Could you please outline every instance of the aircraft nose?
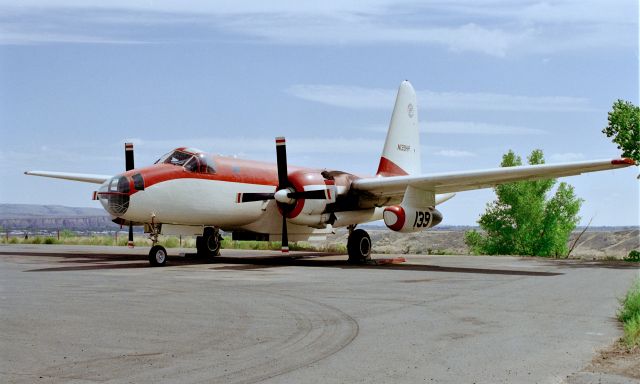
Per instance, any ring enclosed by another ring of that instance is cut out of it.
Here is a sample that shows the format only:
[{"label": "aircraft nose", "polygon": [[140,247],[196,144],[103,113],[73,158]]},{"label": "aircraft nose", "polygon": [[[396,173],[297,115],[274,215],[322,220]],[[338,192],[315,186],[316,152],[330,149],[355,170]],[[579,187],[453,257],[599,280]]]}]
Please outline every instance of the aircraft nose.
[{"label": "aircraft nose", "polygon": [[123,175],[119,175],[114,177],[101,186],[100,190],[98,192],[98,197],[105,210],[113,216],[119,217],[124,215],[129,207],[130,199],[130,179]]}]

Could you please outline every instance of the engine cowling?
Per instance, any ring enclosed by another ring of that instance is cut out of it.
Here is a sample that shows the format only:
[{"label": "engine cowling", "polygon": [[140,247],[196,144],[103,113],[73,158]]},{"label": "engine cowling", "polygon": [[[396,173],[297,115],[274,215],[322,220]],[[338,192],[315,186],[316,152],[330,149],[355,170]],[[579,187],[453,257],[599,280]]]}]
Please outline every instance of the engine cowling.
[{"label": "engine cowling", "polygon": [[298,171],[289,174],[289,180],[293,189],[298,192],[305,191],[324,190],[326,194],[326,199],[297,199],[293,208],[287,214],[288,221],[295,224],[313,226],[321,226],[327,223],[330,217],[325,211],[328,204],[335,203],[337,191],[334,181],[325,178],[320,172]]},{"label": "engine cowling", "polygon": [[383,219],[387,227],[392,230],[398,232],[417,232],[438,225],[442,220],[442,215],[438,210],[433,207],[415,207],[402,204],[386,207],[383,212]]}]

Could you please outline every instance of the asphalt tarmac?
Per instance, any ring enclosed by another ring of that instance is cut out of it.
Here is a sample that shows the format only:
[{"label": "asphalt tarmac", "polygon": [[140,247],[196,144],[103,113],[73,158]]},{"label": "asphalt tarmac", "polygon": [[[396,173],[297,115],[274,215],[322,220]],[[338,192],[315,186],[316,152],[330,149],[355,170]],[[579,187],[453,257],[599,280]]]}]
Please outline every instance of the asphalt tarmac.
[{"label": "asphalt tarmac", "polygon": [[[0,246],[0,383],[422,383],[562,383],[569,376],[581,371],[601,348],[611,345],[622,334],[614,315],[619,301],[638,274],[637,267],[629,264],[500,257],[446,256],[406,256],[406,263],[362,266],[347,265],[345,256],[298,253],[287,259],[274,252],[224,250],[218,262],[209,264],[178,256],[170,257],[168,267],[150,268],[146,260],[147,248],[130,249],[109,247],[33,246]],[[583,382],[632,382],[624,377],[582,375]]]}]

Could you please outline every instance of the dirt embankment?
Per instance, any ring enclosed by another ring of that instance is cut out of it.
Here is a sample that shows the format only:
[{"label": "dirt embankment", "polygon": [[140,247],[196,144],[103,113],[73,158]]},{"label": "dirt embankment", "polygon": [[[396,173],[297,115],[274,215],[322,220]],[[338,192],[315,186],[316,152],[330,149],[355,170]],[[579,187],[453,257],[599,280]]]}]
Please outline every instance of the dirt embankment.
[{"label": "dirt embankment", "polygon": [[[469,254],[469,250],[464,241],[464,230],[436,230],[407,234],[396,233],[385,229],[367,229],[372,239],[374,253],[425,254]],[[629,230],[607,231],[588,231],[582,234],[572,252],[571,257],[582,258],[621,258],[628,255],[631,250],[640,250],[640,230],[636,229]],[[346,230],[340,230],[334,235],[330,236],[327,240],[330,244],[346,244],[347,234]],[[571,236],[568,243],[569,247],[574,243],[580,232],[576,231]]]}]

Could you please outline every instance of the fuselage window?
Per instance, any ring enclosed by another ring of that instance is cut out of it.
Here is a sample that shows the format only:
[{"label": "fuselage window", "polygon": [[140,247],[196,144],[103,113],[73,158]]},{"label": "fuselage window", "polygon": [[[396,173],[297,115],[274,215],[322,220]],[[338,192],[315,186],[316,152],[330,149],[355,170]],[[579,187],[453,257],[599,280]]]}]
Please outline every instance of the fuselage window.
[{"label": "fuselage window", "polygon": [[142,174],[137,173],[139,174],[134,174],[132,177],[134,185],[134,189],[137,190],[141,191],[144,190],[144,181],[141,175]]}]

